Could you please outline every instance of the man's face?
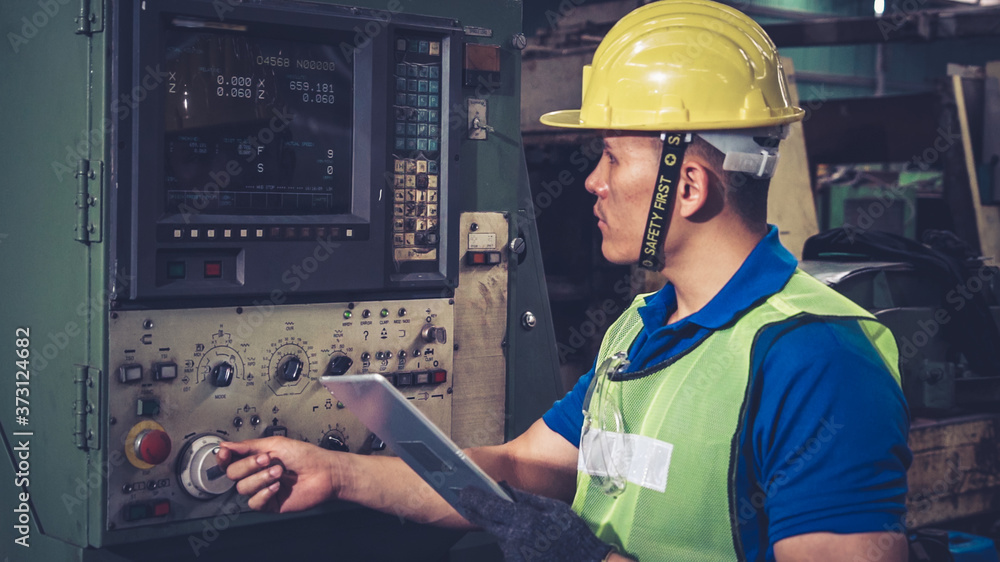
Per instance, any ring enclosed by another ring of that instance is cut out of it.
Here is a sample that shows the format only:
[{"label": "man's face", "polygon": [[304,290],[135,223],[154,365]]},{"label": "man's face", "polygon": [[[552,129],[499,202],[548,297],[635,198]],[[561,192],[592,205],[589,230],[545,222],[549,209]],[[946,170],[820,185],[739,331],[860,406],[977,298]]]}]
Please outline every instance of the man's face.
[{"label": "man's face", "polygon": [[638,262],[647,217],[658,170],[658,161],[661,148],[660,138],[646,135],[630,135],[609,133],[604,136],[604,151],[596,167],[588,177],[585,184],[587,190],[598,197],[593,212],[599,218],[598,226],[603,236],[602,251],[607,260],[617,264],[630,264]]}]

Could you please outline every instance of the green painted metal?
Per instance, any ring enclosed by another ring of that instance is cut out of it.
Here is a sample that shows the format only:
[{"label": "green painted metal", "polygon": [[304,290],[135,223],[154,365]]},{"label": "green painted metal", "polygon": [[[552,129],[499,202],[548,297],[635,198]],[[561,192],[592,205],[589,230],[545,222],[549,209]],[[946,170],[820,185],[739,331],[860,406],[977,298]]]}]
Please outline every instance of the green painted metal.
[{"label": "green painted metal", "polygon": [[[12,546],[19,514],[6,507],[0,511],[0,550],[16,560],[129,560],[142,550],[132,547],[171,537],[148,553],[149,557],[174,549],[189,554],[188,541],[205,533],[203,520],[120,532],[104,530],[107,466],[119,445],[106,441],[107,409],[109,295],[129,283],[109,261],[114,183],[117,147],[109,145],[105,127],[115,116],[110,110],[112,6],[108,0],[53,0],[0,2],[0,26],[8,42],[0,47],[4,83],[0,90],[0,105],[7,111],[0,160],[3,202],[0,209],[0,291],[4,294],[0,319],[0,357],[7,366],[0,383],[0,421],[6,440],[16,440],[15,431],[31,431],[30,446],[30,548]],[[503,211],[511,216],[511,236],[523,235],[528,242],[527,259],[510,271],[508,351],[508,437],[524,431],[559,394],[555,344],[524,165],[519,127],[520,93],[520,53],[509,42],[521,29],[521,1],[360,0],[358,6],[382,10],[400,5],[399,13],[438,16],[492,30],[492,37],[468,37],[466,41],[501,46],[501,82],[464,89],[463,96],[487,99],[491,131],[487,141],[462,141],[460,185],[464,210]],[[14,398],[15,329],[30,328],[30,412],[28,426],[17,426]],[[18,499],[16,441],[6,446],[0,466],[0,505],[9,506]],[[258,531],[278,524],[274,515],[245,513],[230,525],[271,544],[274,538]],[[308,515],[299,518],[301,528],[315,528],[318,540],[345,514],[342,507],[319,518]],[[520,327],[519,317],[527,309],[539,317],[539,326],[529,332]]]},{"label": "green painted metal", "polygon": [[888,231],[915,240],[919,240],[917,229],[917,197],[940,197],[943,189],[943,174],[939,171],[921,171],[905,170],[903,164],[859,164],[848,166],[837,166],[837,174],[843,179],[828,181],[820,174],[821,195],[817,199],[817,213],[820,218],[820,231],[841,227],[857,232],[866,231],[870,229]]}]

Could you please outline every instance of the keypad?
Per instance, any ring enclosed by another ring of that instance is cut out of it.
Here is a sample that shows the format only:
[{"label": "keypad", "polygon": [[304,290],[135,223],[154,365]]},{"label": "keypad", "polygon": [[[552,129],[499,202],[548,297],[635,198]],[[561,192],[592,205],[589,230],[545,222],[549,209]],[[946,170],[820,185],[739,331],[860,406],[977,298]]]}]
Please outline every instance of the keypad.
[{"label": "keypad", "polygon": [[394,135],[392,169],[393,201],[392,238],[397,261],[436,259],[435,250],[438,246],[438,213],[440,180],[441,144],[443,127],[441,120],[441,65],[442,43],[427,37],[402,34],[397,36],[394,71],[395,95],[394,120],[392,130]]}]

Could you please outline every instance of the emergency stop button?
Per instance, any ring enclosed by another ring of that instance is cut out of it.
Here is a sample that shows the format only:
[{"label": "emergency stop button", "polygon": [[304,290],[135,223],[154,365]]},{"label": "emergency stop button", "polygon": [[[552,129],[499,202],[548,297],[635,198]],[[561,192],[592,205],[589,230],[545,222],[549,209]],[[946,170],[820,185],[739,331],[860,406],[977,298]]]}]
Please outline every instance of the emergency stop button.
[{"label": "emergency stop button", "polygon": [[127,434],[124,445],[124,450],[126,457],[131,464],[141,470],[147,470],[166,461],[171,454],[172,444],[169,435],[161,425],[151,420],[144,420],[134,425]]},{"label": "emergency stop button", "polygon": [[171,449],[171,441],[168,434],[164,431],[153,429],[149,429],[141,431],[135,440],[135,453],[138,458],[144,462],[153,465],[160,464],[168,459]]}]

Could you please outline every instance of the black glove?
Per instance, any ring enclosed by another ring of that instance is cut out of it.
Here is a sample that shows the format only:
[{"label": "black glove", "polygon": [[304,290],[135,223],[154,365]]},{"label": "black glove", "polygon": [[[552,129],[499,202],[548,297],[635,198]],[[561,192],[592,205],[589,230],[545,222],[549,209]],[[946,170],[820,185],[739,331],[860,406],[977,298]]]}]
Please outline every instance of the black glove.
[{"label": "black glove", "polygon": [[502,486],[515,501],[510,502],[480,488],[469,486],[459,492],[460,501],[466,512],[466,519],[497,537],[506,562],[516,562],[539,560],[558,562],[600,562],[612,550],[611,546],[599,540],[580,517],[565,503],[514,489],[502,481]]}]

